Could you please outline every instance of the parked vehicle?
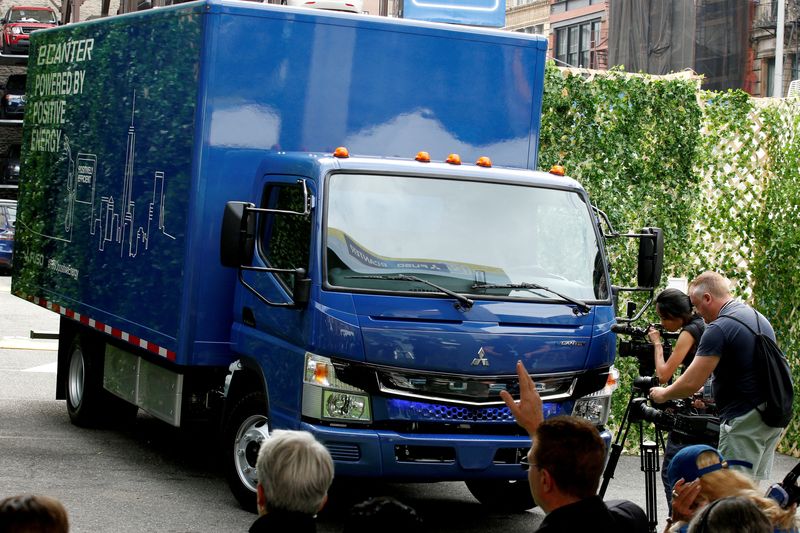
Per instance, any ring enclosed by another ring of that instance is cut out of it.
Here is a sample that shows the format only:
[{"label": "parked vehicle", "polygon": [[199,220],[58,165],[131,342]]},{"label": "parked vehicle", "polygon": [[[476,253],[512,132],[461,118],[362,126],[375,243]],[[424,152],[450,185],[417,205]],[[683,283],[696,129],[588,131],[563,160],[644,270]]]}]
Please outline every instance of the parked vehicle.
[{"label": "parked vehicle", "polygon": [[0,87],[0,118],[13,119],[21,119],[24,114],[26,97],[25,93],[26,89],[27,77],[25,74],[14,74],[9,76],[5,84]]},{"label": "parked vehicle", "polygon": [[285,0],[285,3],[291,6],[302,7],[340,11],[357,13],[361,13],[363,10],[363,0]]},{"label": "parked vehicle", "polygon": [[17,207],[17,202],[13,200],[0,199],[0,270],[10,270],[13,264],[15,226]]},{"label": "parked vehicle", "polygon": [[[573,413],[593,420],[606,439],[615,346],[615,314],[603,236],[586,192],[575,180],[536,170],[547,40],[537,35],[294,9],[258,3],[211,0],[161,8],[33,34],[29,75],[45,76],[52,72],[40,55],[70,45],[92,49],[92,58],[76,64],[83,84],[81,94],[67,97],[62,123],[26,123],[13,293],[61,313],[57,389],[74,424],[91,427],[113,416],[118,422],[142,409],[177,427],[200,419],[217,421],[228,482],[243,507],[255,507],[255,458],[261,442],[276,428],[307,429],[332,452],[337,477],[375,477],[412,481],[464,480],[479,500],[494,508],[527,508],[534,504],[520,463],[531,443],[498,395],[502,390],[518,393],[517,360],[534,375],[548,416]],[[640,254],[639,290],[657,283],[656,252]],[[36,91],[28,105],[50,102]],[[647,232],[648,243],[661,233]]]},{"label": "parked vehicle", "polygon": [[19,181],[20,171],[20,150],[21,146],[18,144],[13,144],[8,147],[2,171],[2,179],[0,180],[0,184],[10,186],[17,186]]},{"label": "parked vehicle", "polygon": [[27,54],[29,47],[29,38],[31,33],[36,30],[57,26],[59,20],[55,11],[48,7],[26,6],[11,6],[0,21],[2,36],[2,54]]}]

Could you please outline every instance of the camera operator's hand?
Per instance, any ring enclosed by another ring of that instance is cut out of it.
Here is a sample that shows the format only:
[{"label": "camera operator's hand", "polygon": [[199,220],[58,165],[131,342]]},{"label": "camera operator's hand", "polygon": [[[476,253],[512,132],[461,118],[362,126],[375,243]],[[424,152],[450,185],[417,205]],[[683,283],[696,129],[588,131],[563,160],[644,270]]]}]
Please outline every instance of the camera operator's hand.
[{"label": "camera operator's hand", "polygon": [[524,367],[521,361],[517,361],[516,370],[519,378],[520,398],[519,403],[515,402],[511,394],[504,390],[499,393],[501,397],[509,408],[517,423],[527,431],[531,437],[544,419],[543,410],[543,403],[532,379]]},{"label": "camera operator's hand", "polygon": [[649,398],[653,403],[657,404],[661,404],[666,402],[670,398],[667,398],[666,388],[660,387],[653,387],[649,393]]},{"label": "camera operator's hand", "polygon": [[662,340],[661,336],[660,331],[651,325],[647,330],[647,334],[650,341],[653,345],[658,345],[662,344]]}]

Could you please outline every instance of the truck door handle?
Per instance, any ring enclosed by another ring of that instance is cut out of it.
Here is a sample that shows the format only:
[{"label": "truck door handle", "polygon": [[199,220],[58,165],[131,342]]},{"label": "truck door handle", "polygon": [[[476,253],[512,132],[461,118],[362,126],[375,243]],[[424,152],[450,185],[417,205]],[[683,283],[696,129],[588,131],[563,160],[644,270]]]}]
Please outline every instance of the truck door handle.
[{"label": "truck door handle", "polygon": [[250,307],[244,306],[242,312],[242,320],[244,324],[251,327],[255,327],[256,323],[254,313]]}]

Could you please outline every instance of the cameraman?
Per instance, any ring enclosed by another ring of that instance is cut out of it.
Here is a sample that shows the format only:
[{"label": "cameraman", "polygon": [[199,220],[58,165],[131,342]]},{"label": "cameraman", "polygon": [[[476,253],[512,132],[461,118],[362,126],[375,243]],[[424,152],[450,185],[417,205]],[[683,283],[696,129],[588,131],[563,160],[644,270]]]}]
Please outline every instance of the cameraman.
[{"label": "cameraman", "polygon": [[775,338],[773,329],[765,317],[748,306],[733,299],[726,279],[715,272],[704,272],[689,284],[690,298],[707,325],[693,362],[673,384],[666,388],[651,388],[650,399],[657,403],[686,396],[697,390],[713,372],[714,395],[721,417],[719,448],[724,456],[738,457],[753,464],[752,476],[758,480],[769,478],[774,458],[774,452],[783,429],[768,426],[763,421],[757,408],[765,399],[766,391],[758,379],[755,361],[755,337],[743,326],[732,319],[724,320],[729,316],[736,316],[754,329],[759,326],[769,338]]},{"label": "cameraman", "polygon": [[[688,367],[694,356],[705,327],[702,317],[693,312],[689,296],[674,288],[667,288],[656,296],[655,307],[662,327],[667,331],[680,331],[670,356],[665,360],[662,338],[658,329],[651,326],[648,331],[648,336],[653,346],[656,375],[661,383],[668,383],[679,366]],[[668,506],[671,510],[672,489],[667,476],[669,465],[674,455],[685,446],[705,442],[691,438],[671,430],[665,447],[661,471]]]}]

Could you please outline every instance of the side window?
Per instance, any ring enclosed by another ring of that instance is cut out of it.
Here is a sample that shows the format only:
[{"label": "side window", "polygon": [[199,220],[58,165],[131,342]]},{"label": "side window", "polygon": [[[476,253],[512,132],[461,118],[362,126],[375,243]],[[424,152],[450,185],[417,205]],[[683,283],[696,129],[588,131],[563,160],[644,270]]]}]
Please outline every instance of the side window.
[{"label": "side window", "polygon": [[[311,216],[276,213],[266,213],[261,218],[259,245],[260,253],[269,267],[290,269],[303,268],[308,272],[311,234]],[[261,205],[264,208],[291,211],[304,211],[304,195],[302,186],[285,184],[270,184],[265,187]],[[290,293],[293,281],[293,275],[279,272],[278,277]]]}]

